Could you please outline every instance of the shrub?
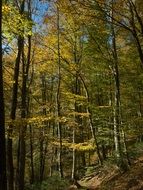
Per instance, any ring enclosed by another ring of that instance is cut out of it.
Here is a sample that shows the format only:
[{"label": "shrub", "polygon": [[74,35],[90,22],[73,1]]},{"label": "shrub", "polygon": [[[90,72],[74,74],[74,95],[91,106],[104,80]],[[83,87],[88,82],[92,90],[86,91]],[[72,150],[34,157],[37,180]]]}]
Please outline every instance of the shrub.
[{"label": "shrub", "polygon": [[48,177],[46,180],[41,183],[36,183],[32,185],[28,184],[26,186],[25,190],[65,190],[69,185],[68,181],[64,179],[62,179],[58,176],[51,176],[53,177]]}]

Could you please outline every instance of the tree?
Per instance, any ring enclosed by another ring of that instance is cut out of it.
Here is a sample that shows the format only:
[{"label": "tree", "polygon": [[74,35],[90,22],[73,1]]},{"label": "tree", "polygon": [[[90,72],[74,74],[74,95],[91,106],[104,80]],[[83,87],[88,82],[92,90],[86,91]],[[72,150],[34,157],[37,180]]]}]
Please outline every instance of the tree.
[{"label": "tree", "polygon": [[[17,100],[18,92],[18,87],[19,81],[18,83],[19,77],[19,75],[20,65],[22,53],[24,46],[24,39],[22,35],[24,34],[20,33],[18,36],[18,42],[17,40],[18,50],[17,55],[15,63],[14,75],[13,78],[14,80],[12,92],[12,96],[11,107],[10,118],[13,122],[16,118]],[[11,123],[8,130],[7,154],[7,159],[8,177],[8,188],[9,190],[13,190],[14,188],[14,174],[13,157],[13,149],[12,145],[13,143],[12,139],[13,127],[14,127],[12,123]],[[24,5],[25,1],[22,1],[20,9],[20,14],[23,14],[24,9]],[[20,28],[20,30],[19,33],[21,30]]]},{"label": "tree", "polygon": [[5,135],[5,117],[4,102],[4,98],[3,81],[3,59],[2,42],[2,1],[0,1],[0,85],[0,103],[0,153],[1,151],[0,158],[0,190],[7,190],[7,186],[6,173],[6,152]]},{"label": "tree", "polygon": [[[81,1],[73,0],[42,1],[19,0],[15,1],[7,1],[7,4],[3,6],[3,62],[2,67],[3,77],[3,89],[5,97],[5,107],[7,138],[7,166],[8,188],[10,190],[16,189],[21,190],[25,188],[41,188],[50,185],[51,180],[63,181],[66,178],[74,179],[82,177],[86,171],[86,167],[97,164],[101,167],[109,161],[124,169],[127,169],[123,167],[130,165],[130,155],[132,147],[131,143],[136,138],[138,142],[143,140],[142,118],[143,114],[143,76],[141,68],[142,58],[142,10],[139,8],[143,5],[140,0],[132,1],[134,0],[94,0]],[[13,24],[11,24],[11,16],[13,19]]]}]

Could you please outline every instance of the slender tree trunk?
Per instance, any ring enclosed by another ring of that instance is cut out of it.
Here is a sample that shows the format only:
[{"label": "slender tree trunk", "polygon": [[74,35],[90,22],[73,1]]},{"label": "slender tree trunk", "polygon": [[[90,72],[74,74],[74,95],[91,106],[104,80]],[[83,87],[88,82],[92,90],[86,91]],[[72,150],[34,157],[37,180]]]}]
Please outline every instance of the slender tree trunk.
[{"label": "slender tree trunk", "polygon": [[[14,74],[14,80],[12,92],[12,98],[10,118],[11,120],[15,120],[16,118],[17,99],[18,89],[18,84],[19,72],[21,56],[23,50],[24,42],[24,38],[20,36],[18,38],[18,51],[15,65]],[[11,124],[8,129],[7,149],[7,161],[8,179],[8,190],[13,190],[14,188],[14,175],[13,158],[13,152],[12,148],[13,144],[11,136],[12,136],[13,130],[13,124]],[[21,11],[20,9],[21,14],[23,13],[24,9],[24,0],[21,5]]]},{"label": "slender tree trunk", "polygon": [[[141,67],[143,68],[143,53],[142,46],[140,41],[139,36],[137,32],[136,25],[136,23],[138,21],[140,28],[141,26],[142,36],[143,34],[143,24],[142,20],[139,15],[137,11],[136,7],[132,0],[127,1],[129,2],[129,6],[131,15],[131,18],[130,23],[132,28],[131,32],[132,30],[132,34],[135,40],[136,45],[138,52],[141,63]],[[137,21],[135,19],[136,16],[137,20]]]},{"label": "slender tree trunk", "polygon": [[120,113],[120,85],[119,76],[118,63],[118,59],[116,47],[116,39],[114,26],[112,24],[112,46],[113,50],[114,66],[114,77],[115,81],[114,85],[115,89],[114,100],[114,135],[115,151],[117,161],[119,161],[121,157],[121,149],[120,132],[120,123],[121,125],[120,116],[121,116]]},{"label": "slender tree trunk", "polygon": [[[138,95],[139,101],[138,102],[139,104],[138,117],[141,117],[142,119],[143,115],[143,110],[142,97],[142,87],[140,88],[138,88]],[[143,140],[142,127],[141,129],[139,124],[138,134],[139,132],[139,135],[138,139],[139,137],[139,142],[142,142]]]},{"label": "slender tree trunk", "polygon": [[4,97],[3,80],[3,70],[2,49],[2,1],[0,1],[0,190],[7,190],[6,172],[6,153],[5,136],[5,119],[4,102]]},{"label": "slender tree trunk", "polygon": [[[116,36],[114,24],[112,19],[111,29],[112,31],[112,50],[113,56],[114,70],[113,68],[114,76],[114,109],[113,114],[114,112],[113,120],[114,126],[113,133],[114,131],[114,136],[115,154],[117,162],[117,165],[121,166],[119,167],[125,167],[124,163],[125,164],[123,156],[123,151],[121,147],[121,114],[120,105],[121,107],[120,96],[120,82],[119,78],[118,57],[116,43]],[[113,19],[114,11],[114,1],[112,0],[112,17]],[[125,168],[121,168],[123,169]]]},{"label": "slender tree trunk", "polygon": [[[90,128],[92,136],[93,139],[96,146],[98,158],[99,159],[99,163],[102,165],[103,164],[103,160],[100,152],[100,148],[97,140],[97,138],[96,134],[97,136],[96,132],[97,134],[96,126],[93,125],[92,116],[92,110],[91,112],[89,105],[87,108],[87,113],[89,113],[89,118]],[[88,89],[84,80],[80,75],[80,77],[84,86],[86,92],[86,96],[88,100],[88,103],[90,103],[90,98],[89,94]]]},{"label": "slender tree trunk", "polygon": [[[14,74],[14,80],[12,92],[12,96],[11,109],[10,118],[12,121],[16,119],[16,113],[17,103],[18,85],[19,71],[21,56],[23,49],[23,38],[19,36],[18,39],[18,52],[15,65]],[[14,188],[14,175],[13,158],[13,149],[12,151],[13,146],[13,142],[11,137],[13,132],[13,124],[10,124],[9,128],[8,129],[7,149],[7,160],[8,178],[8,190],[13,190]]]},{"label": "slender tree trunk", "polygon": [[127,161],[127,165],[129,165],[127,167],[131,166],[131,164],[128,150],[127,144],[126,135],[123,129],[122,128],[121,134],[122,132],[123,145],[124,145],[123,149],[124,147],[124,153],[126,157]]},{"label": "slender tree trunk", "polygon": [[[61,111],[60,98],[61,100],[60,96],[61,80],[61,62],[60,47],[60,26],[59,9],[57,6],[57,31],[58,45],[57,43],[58,47],[58,79],[57,94],[57,115],[59,119],[60,120],[61,115]],[[58,166],[60,177],[63,178],[63,174],[62,159],[62,128],[61,123],[59,120],[58,125],[58,134],[59,142],[58,157]]]},{"label": "slender tree trunk", "polygon": [[[21,119],[24,120],[27,116],[27,105],[28,107],[27,100],[27,82],[28,78],[29,70],[31,59],[31,36],[28,36],[28,51],[26,60],[25,61],[24,49],[23,52],[23,78],[22,85],[21,108]],[[20,190],[24,190],[24,186],[25,170],[25,165],[26,147],[25,141],[27,126],[26,122],[23,122],[20,129],[19,144],[19,155],[18,172],[18,189]]]},{"label": "slender tree trunk", "polygon": [[[29,71],[31,60],[31,35],[28,35],[28,47],[27,56],[25,56],[25,52],[23,47],[22,56],[22,64],[23,62],[22,69],[22,84],[21,101],[21,118],[23,121],[20,128],[19,141],[18,151],[19,155],[18,162],[18,190],[24,190],[25,169],[26,149],[26,145],[25,140],[26,136],[27,124],[25,119],[26,119],[28,115],[27,110],[29,110],[28,105],[29,107],[28,100],[28,92],[27,85],[29,73]],[[31,20],[31,0],[29,0],[28,2],[27,0],[28,15],[28,19]],[[23,12],[24,10],[25,0],[23,0],[22,5],[23,3]],[[31,29],[32,31],[32,28]]]},{"label": "slender tree trunk", "polygon": [[30,184],[33,184],[34,182],[35,175],[34,174],[34,166],[33,153],[33,132],[31,124],[29,127],[30,139],[30,161],[31,173],[30,180]]},{"label": "slender tree trunk", "polygon": [[[43,178],[43,171],[44,173],[43,168],[43,161],[44,157],[43,159],[44,154],[43,156],[44,150],[44,141],[45,137],[43,136],[45,136],[44,131],[44,126],[40,127],[40,148],[39,146],[40,150],[39,149],[40,153],[39,151],[40,155],[40,159],[39,157],[40,161],[39,159],[40,163],[39,174],[39,179],[42,184]],[[45,109],[46,103],[46,86],[45,77],[44,73],[41,77],[42,87],[42,98],[43,112],[43,116],[46,116],[46,107]],[[45,124],[44,121],[43,124]]]},{"label": "slender tree trunk", "polygon": [[[44,126],[40,128],[40,182],[44,181],[43,180],[45,167],[45,163],[47,151],[48,144],[48,140],[46,136],[45,125],[46,127],[46,129],[47,131],[48,123],[49,122],[45,121],[43,122]],[[42,82],[42,103],[44,107],[43,108],[43,116],[46,116],[47,112],[46,108],[45,105],[46,107],[47,97],[47,90],[46,90],[47,88],[46,81],[44,73],[41,78]]]},{"label": "slender tree trunk", "polygon": [[[74,180],[75,179],[76,167],[76,151],[73,147],[72,154],[72,170],[71,179]],[[75,129],[73,129],[73,145],[75,142]]]},{"label": "slender tree trunk", "polygon": [[[29,181],[31,185],[32,184],[35,182],[35,178],[34,163],[34,145],[33,147],[34,141],[34,128],[31,123],[30,125],[29,123],[29,136],[30,146],[29,144],[30,152],[30,177]],[[34,83],[33,82],[34,71],[32,66],[32,71],[31,76],[30,83],[27,90],[28,92],[27,91],[28,95],[27,93],[28,100],[27,107],[27,115],[30,119],[32,111],[33,110],[31,106],[30,106],[33,102],[32,103],[31,93],[32,93],[30,89],[30,85]]]},{"label": "slender tree trunk", "polygon": [[[75,34],[75,38],[74,51],[74,63],[75,63],[77,68],[75,69],[77,69],[75,77],[74,91],[72,92],[77,95],[78,93],[79,95],[78,80],[78,67],[77,63],[78,65],[77,61],[78,63],[77,58],[77,37]],[[76,172],[77,158],[77,153],[75,148],[73,147],[72,158],[72,170],[71,179],[74,180],[76,176]],[[76,127],[73,127],[73,145],[76,143]],[[76,100],[75,99],[74,108],[75,112],[78,112],[78,109]],[[75,119],[75,123],[78,123],[78,116],[75,116],[74,121]]]},{"label": "slender tree trunk", "polygon": [[[18,39],[18,52],[15,65],[14,74],[14,80],[12,92],[12,98],[11,109],[10,118],[12,121],[16,119],[16,114],[17,102],[18,86],[19,71],[21,55],[23,48],[23,39],[24,38],[20,37]],[[14,175],[13,158],[13,149],[12,151],[13,145],[12,138],[11,138],[13,131],[13,124],[10,124],[9,128],[8,129],[7,149],[7,161],[8,177],[8,190],[13,190],[14,188]]]},{"label": "slender tree trunk", "polygon": [[[23,122],[20,127],[19,143],[19,147],[17,148],[19,148],[18,152],[19,150],[19,154],[18,171],[19,171],[18,174],[18,189],[20,190],[24,190],[24,181],[25,165],[25,160],[26,150],[25,143],[26,129],[27,127],[25,122]],[[26,76],[25,72],[23,72],[23,76],[22,89],[22,95],[21,99],[22,97],[21,112],[21,117],[22,119],[26,118],[26,99],[27,93],[26,84],[26,80],[27,76]]]}]

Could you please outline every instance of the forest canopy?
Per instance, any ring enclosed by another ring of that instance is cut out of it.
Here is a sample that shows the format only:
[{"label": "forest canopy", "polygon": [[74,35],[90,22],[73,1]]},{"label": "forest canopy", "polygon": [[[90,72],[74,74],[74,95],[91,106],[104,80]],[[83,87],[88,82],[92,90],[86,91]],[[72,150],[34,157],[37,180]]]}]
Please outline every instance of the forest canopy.
[{"label": "forest canopy", "polygon": [[109,163],[117,166],[120,170],[125,171],[130,169],[133,160],[141,151],[133,149],[136,143],[143,146],[143,121],[142,117],[143,113],[143,0],[43,0],[4,0],[0,2],[0,190],[43,190],[66,189],[70,182],[82,178],[91,166],[103,166]]}]

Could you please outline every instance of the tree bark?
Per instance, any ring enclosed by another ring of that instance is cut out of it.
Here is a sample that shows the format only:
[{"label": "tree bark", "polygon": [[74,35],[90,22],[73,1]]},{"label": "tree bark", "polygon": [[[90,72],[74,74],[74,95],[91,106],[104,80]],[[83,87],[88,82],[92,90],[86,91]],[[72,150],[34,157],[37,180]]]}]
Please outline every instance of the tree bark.
[{"label": "tree bark", "polygon": [[4,102],[4,97],[3,80],[3,62],[2,57],[3,59],[2,46],[2,1],[0,1],[0,190],[7,190],[7,186],[6,173],[6,153],[5,136],[5,119]]},{"label": "tree bark", "polygon": [[[57,114],[59,121],[61,117],[61,110],[60,97],[61,79],[61,62],[60,47],[60,26],[59,9],[57,6],[57,31],[58,45],[57,43],[58,47],[58,76],[57,97],[56,96],[57,100]],[[58,134],[59,142],[58,157],[58,167],[59,173],[61,178],[63,178],[63,174],[62,159],[62,128],[60,120],[58,123]]]},{"label": "tree bark", "polygon": [[35,179],[34,169],[34,165],[33,152],[33,132],[31,124],[29,127],[30,139],[30,161],[31,173],[30,180],[30,184],[33,184]]},{"label": "tree bark", "polygon": [[[18,52],[15,65],[14,74],[14,82],[12,92],[12,98],[11,109],[10,118],[12,121],[16,119],[16,113],[17,103],[18,85],[19,71],[21,55],[23,47],[23,38],[19,36],[18,41]],[[7,149],[7,159],[8,177],[8,190],[13,190],[14,188],[14,174],[13,157],[13,149],[12,151],[13,146],[13,142],[11,136],[12,138],[13,128],[13,124],[11,123],[8,129]]]},{"label": "tree bark", "polygon": [[26,145],[25,141],[27,126],[26,121],[23,120],[27,118],[27,105],[28,107],[27,100],[27,82],[29,73],[29,69],[31,60],[31,36],[28,36],[28,49],[27,58],[25,61],[24,49],[23,52],[23,77],[22,86],[21,109],[21,118],[23,121],[23,123],[21,124],[19,140],[19,155],[18,172],[19,170],[18,177],[18,189],[20,190],[24,190],[24,186],[25,170],[25,163],[26,149]]},{"label": "tree bark", "polygon": [[[46,136],[46,132],[45,127],[45,125],[47,130],[48,125],[48,121],[45,121],[43,122],[44,126],[40,127],[40,169],[39,178],[41,183],[42,183],[44,175],[45,166],[46,154],[47,154],[48,140]],[[43,116],[46,116],[47,112],[47,110],[45,106],[46,106],[47,98],[47,88],[45,75],[44,73],[41,77],[42,87],[42,105],[44,106],[43,109]]]},{"label": "tree bark", "polygon": [[[97,132],[96,126],[93,125],[92,116],[92,112],[89,106],[87,108],[87,113],[89,113],[89,122],[91,134],[97,149],[97,151],[96,149],[99,161],[99,164],[103,165],[101,164],[103,164],[103,160],[100,152],[99,142],[98,144],[97,136],[96,132]],[[82,82],[84,86],[86,92],[86,96],[88,101],[89,104],[90,102],[90,97],[87,86],[83,78],[82,77],[81,75],[80,77]]]},{"label": "tree bark", "polygon": [[[23,50],[24,42],[24,38],[22,36],[18,36],[18,40],[17,44],[18,46],[18,51],[15,65],[14,72],[14,80],[12,92],[12,96],[10,118],[12,121],[16,119],[16,115],[17,101],[18,88],[19,70],[20,66],[21,56]],[[11,123],[8,129],[7,149],[7,161],[8,179],[8,190],[13,190],[14,188],[14,174],[13,157],[13,149],[12,151],[13,145],[12,138],[11,138],[13,131],[13,127],[14,127],[12,123]],[[21,14],[23,13],[24,9],[24,0],[23,3],[21,5],[21,11],[20,9]]]},{"label": "tree bark", "polygon": [[[116,42],[115,29],[112,21],[111,27],[112,33],[112,45],[113,59],[114,67],[113,65],[114,83],[115,90],[114,93],[114,117],[113,121],[114,123],[114,130],[113,128],[114,136],[115,152],[116,158],[118,163],[121,157],[121,149],[120,132],[120,84],[119,77],[118,62],[118,58],[116,46]],[[112,12],[112,18],[114,13],[114,12],[113,7]],[[114,3],[113,0],[112,1],[112,7]]]},{"label": "tree bark", "polygon": [[[123,155],[123,148],[120,146],[123,145],[123,146],[126,144],[121,144],[121,137],[123,142],[125,140],[121,134],[121,125],[122,121],[121,114],[121,108],[120,91],[120,84],[119,69],[119,65],[117,49],[116,42],[116,33],[114,24],[113,19],[111,25],[112,39],[112,45],[113,61],[114,67],[113,65],[114,83],[114,102],[113,119],[114,126],[113,127],[114,139],[115,151],[115,155],[117,163],[117,164],[121,169],[126,170],[128,167],[128,163],[130,163],[126,161],[129,161],[126,153],[126,155]],[[112,19],[114,16],[114,1],[112,0]],[[126,148],[128,147],[123,147]],[[123,157],[125,156],[127,157]]]}]

